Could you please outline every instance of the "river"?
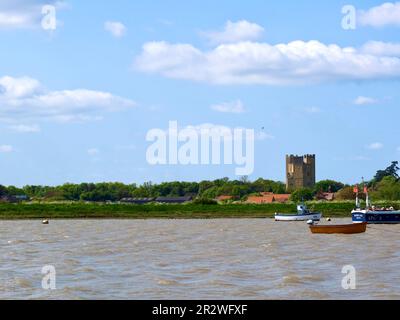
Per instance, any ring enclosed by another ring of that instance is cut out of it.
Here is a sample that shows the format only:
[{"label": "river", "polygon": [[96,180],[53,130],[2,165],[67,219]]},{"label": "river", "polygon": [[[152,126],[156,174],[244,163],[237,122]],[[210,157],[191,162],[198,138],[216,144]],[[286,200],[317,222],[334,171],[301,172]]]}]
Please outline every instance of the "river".
[{"label": "river", "polygon": [[[42,226],[41,221],[0,221],[0,299],[400,299],[400,226],[373,226],[362,235],[312,235],[305,223],[277,223],[272,220],[265,219],[225,219],[219,220],[56,220]],[[55,270],[55,291],[42,289],[43,266],[53,266]],[[356,289],[345,290],[342,286],[342,279],[347,275],[342,273],[342,268],[347,265],[354,266]],[[339,219],[336,223],[351,222]]]}]

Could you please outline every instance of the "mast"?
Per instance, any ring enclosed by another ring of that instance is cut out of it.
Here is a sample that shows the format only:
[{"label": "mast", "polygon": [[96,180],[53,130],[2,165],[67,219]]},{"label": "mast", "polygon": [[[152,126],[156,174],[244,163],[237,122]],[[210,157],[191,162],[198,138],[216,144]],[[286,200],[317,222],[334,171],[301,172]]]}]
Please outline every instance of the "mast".
[{"label": "mast", "polygon": [[359,193],[359,189],[357,184],[354,188],[354,192],[356,195],[356,209],[359,209],[360,208]]},{"label": "mast", "polygon": [[366,196],[366,209],[368,210],[370,207],[370,203],[369,196],[368,187],[365,183],[364,181],[364,177],[362,180],[363,182],[364,192]]}]

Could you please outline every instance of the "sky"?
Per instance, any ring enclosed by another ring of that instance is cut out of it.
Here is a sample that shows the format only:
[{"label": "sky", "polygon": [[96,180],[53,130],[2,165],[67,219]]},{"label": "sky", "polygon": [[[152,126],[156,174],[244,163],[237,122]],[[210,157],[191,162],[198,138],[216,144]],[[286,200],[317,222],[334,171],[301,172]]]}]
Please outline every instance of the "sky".
[{"label": "sky", "polygon": [[[317,180],[333,179],[349,183],[371,178],[377,170],[385,168],[400,157],[399,125],[400,79],[400,2],[364,1],[279,1],[251,0],[192,1],[170,0],[136,1],[104,1],[0,0],[0,185],[56,185],[66,183],[117,181],[128,183],[211,180],[224,177],[237,178],[233,165],[150,165],[146,159],[147,133],[154,128],[167,129],[170,121],[177,121],[180,127],[222,126],[230,128],[247,128],[256,130],[254,171],[250,179],[262,178],[285,181],[285,154],[317,154]],[[48,25],[49,11],[41,11],[46,4],[55,7],[56,25]],[[351,5],[352,10],[341,11],[345,5]]]}]

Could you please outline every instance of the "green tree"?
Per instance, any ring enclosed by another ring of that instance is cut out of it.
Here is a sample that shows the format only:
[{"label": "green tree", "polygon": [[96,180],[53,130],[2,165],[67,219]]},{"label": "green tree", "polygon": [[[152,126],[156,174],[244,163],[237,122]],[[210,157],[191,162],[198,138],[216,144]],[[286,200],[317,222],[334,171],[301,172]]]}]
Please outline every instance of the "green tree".
[{"label": "green tree", "polygon": [[331,192],[335,193],[342,189],[343,189],[344,185],[343,183],[332,180],[323,180],[316,183],[316,184],[314,188],[314,192],[318,193],[319,192]]},{"label": "green tree", "polygon": [[198,198],[193,201],[193,204],[206,205],[218,205],[218,202],[212,199],[206,198]]},{"label": "green tree", "polygon": [[[345,186],[345,187],[338,191],[335,196],[336,200],[355,200],[356,198],[356,196],[354,192],[354,187],[350,186]],[[360,192],[359,195],[359,199],[365,200],[366,198],[365,194]]]},{"label": "green tree", "polygon": [[68,183],[63,185],[58,188],[63,198],[63,199],[71,201],[76,201],[80,199],[80,196],[82,192],[79,186],[80,185],[77,185]]},{"label": "green tree", "polygon": [[199,183],[199,194],[202,195],[206,190],[215,186],[213,182],[209,181],[203,181]]},{"label": "green tree", "polygon": [[306,201],[313,200],[314,196],[314,194],[312,190],[307,188],[302,188],[304,189],[298,189],[291,194],[290,199],[291,201],[296,202]]},{"label": "green tree", "polygon": [[400,200],[400,181],[394,177],[392,176],[385,176],[381,181],[377,183],[374,190],[371,194],[372,198],[376,200]]},{"label": "green tree", "polygon": [[[6,194],[11,195],[9,196],[25,195],[24,191],[21,189],[14,186],[8,186],[6,189]],[[1,189],[1,186],[0,188]],[[1,194],[1,191],[0,192]]]},{"label": "green tree", "polygon": [[215,199],[218,195],[218,187],[214,186],[214,187],[209,188],[203,192],[203,193],[200,198],[203,199]]},{"label": "green tree", "polygon": [[396,179],[397,180],[399,180],[399,175],[396,173],[400,170],[399,166],[398,168],[399,162],[397,161],[393,161],[391,165],[384,170],[378,170],[374,178],[374,182],[377,183],[381,181],[386,177],[392,177]]},{"label": "green tree", "polygon": [[0,197],[7,195],[7,188],[2,185],[0,185]]}]

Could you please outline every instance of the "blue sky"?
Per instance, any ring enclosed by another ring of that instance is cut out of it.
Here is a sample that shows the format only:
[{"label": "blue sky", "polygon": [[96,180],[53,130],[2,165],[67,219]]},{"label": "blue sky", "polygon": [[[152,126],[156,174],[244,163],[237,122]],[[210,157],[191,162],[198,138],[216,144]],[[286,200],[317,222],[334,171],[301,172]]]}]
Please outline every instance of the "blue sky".
[{"label": "blue sky", "polygon": [[[175,180],[197,181],[225,177],[235,178],[233,166],[150,166],[146,160],[146,133],[153,128],[167,128],[169,120],[177,120],[182,127],[206,124],[253,128],[261,138],[255,141],[255,170],[252,179],[260,177],[285,181],[285,155],[315,153],[317,157],[317,180],[331,178],[350,183],[357,181],[363,176],[367,178],[400,157],[399,126],[400,32],[400,3],[383,6],[383,1],[255,1],[183,1],[173,0],[135,1],[82,1],[70,0],[56,5],[58,22],[56,31],[43,30],[40,24],[42,6],[53,1],[31,0],[1,0],[0,8],[0,184],[9,185],[44,184],[51,185],[73,182],[121,181],[126,183],[150,181],[156,182]],[[357,9],[357,25],[355,30],[343,30],[342,25],[342,6],[352,4]],[[224,113],[216,106],[225,106]]]}]

